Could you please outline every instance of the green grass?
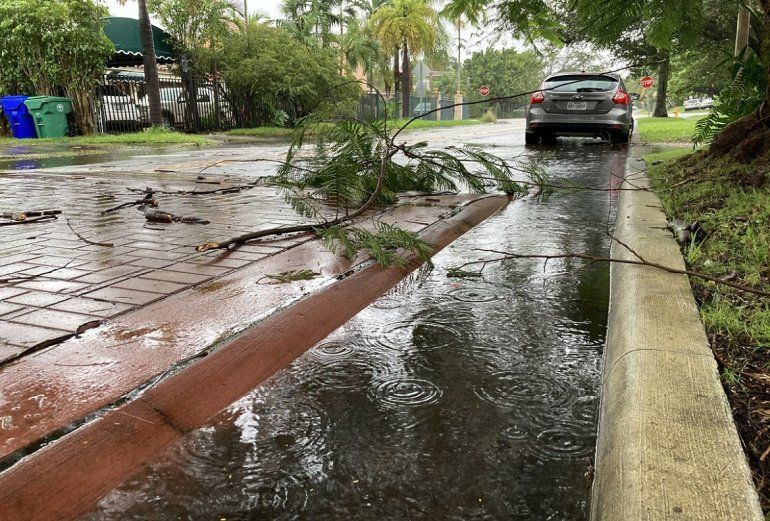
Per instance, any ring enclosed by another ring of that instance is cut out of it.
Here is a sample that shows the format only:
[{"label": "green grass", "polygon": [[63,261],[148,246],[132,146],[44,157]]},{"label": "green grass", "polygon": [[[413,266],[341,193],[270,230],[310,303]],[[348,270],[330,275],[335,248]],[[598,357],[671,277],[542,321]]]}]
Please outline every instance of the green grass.
[{"label": "green grass", "polygon": [[638,118],[635,123],[642,141],[646,143],[691,143],[692,136],[695,131],[695,125],[699,118],[677,118],[669,117],[667,118]]},{"label": "green grass", "polygon": [[[667,215],[687,221],[699,221],[709,235],[703,243],[686,247],[683,252],[690,268],[717,277],[730,277],[733,282],[770,291],[770,186],[764,181],[768,166],[762,161],[749,165],[741,165],[728,158],[710,160],[701,152],[686,158],[686,149],[650,154],[645,157],[652,182],[660,197]],[[762,349],[763,355],[770,346],[770,304],[767,299],[734,290],[722,285],[691,279],[692,284],[699,301],[702,318],[711,336],[718,339],[726,352]]]},{"label": "green grass", "polygon": [[241,136],[266,137],[282,137],[291,136],[296,130],[292,128],[268,126],[262,126],[264,127],[259,127],[236,129],[231,130],[227,132],[228,135]]},{"label": "green grass", "polygon": [[139,132],[122,134],[101,134],[86,136],[19,140],[12,138],[0,138],[0,145],[22,145],[34,147],[39,146],[61,145],[77,146],[122,145],[194,145],[201,146],[211,144],[211,140],[198,135],[181,133],[160,128],[154,128]]},{"label": "green grass", "polygon": [[649,165],[647,166],[655,167],[664,162],[669,162],[691,154],[693,150],[686,148],[675,148],[656,152],[652,152],[645,155],[643,160]]},{"label": "green grass", "polygon": [[[486,124],[480,120],[475,119],[459,120],[445,120],[437,121],[422,119],[418,119],[411,123],[407,129],[412,130],[449,127],[464,126]],[[409,119],[398,119],[396,120],[389,120],[388,125],[393,128],[399,127],[405,124]]]},{"label": "green grass", "polygon": [[[259,127],[240,129],[234,129],[227,132],[228,135],[239,136],[264,137],[290,137],[296,130],[292,128],[268,126]],[[414,130],[462,126],[484,124],[482,121],[473,119],[467,120],[452,120],[436,121],[419,119],[410,124],[407,130]],[[388,126],[394,129],[403,125],[409,120],[405,119],[396,119],[394,120],[388,120]]]}]

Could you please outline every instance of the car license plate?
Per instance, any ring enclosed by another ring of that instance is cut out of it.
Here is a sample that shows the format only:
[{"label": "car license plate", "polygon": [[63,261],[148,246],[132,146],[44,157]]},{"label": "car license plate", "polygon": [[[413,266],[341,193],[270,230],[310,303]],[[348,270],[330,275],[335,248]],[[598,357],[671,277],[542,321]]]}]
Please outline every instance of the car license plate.
[{"label": "car license plate", "polygon": [[567,102],[567,110],[587,110],[587,102]]}]

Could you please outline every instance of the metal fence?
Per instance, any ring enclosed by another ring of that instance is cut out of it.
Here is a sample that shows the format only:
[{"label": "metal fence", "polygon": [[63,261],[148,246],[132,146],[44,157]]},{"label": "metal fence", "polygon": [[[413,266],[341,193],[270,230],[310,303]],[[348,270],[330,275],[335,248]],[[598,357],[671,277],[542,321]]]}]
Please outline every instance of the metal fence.
[{"label": "metal fence", "polygon": [[[224,82],[201,78],[160,77],[160,94],[163,123],[170,128],[186,132],[206,132],[255,127],[266,124],[266,112],[253,101],[230,91]],[[95,93],[94,113],[97,131],[103,133],[133,132],[149,125],[149,111],[145,80],[141,73],[125,72],[114,72],[104,75]],[[386,103],[376,94],[365,93],[359,100],[356,109],[356,117],[366,121],[383,118],[386,114],[392,118],[401,118],[400,97],[395,97]],[[409,116],[425,114],[440,106],[445,108],[439,112],[426,115],[425,120],[454,120],[453,100],[434,97],[411,96]],[[464,107],[463,119],[471,117],[468,107]]]},{"label": "metal fence", "polygon": [[[454,120],[454,100],[437,97],[428,97],[410,96],[408,117],[418,116],[425,114],[424,120]],[[357,111],[357,118],[365,121],[382,118],[387,113],[388,118],[401,118],[401,96],[389,99],[386,106],[377,94],[366,94],[360,99]],[[469,107],[463,106],[463,120],[471,117]],[[435,112],[431,112],[440,107],[442,110]]]},{"label": "metal fence", "polygon": [[[194,78],[160,77],[160,97],[163,123],[170,128],[187,132],[223,131],[241,127],[259,126],[261,113],[258,108],[228,91],[224,82],[202,78]],[[144,75],[133,73],[106,74],[96,91],[95,110],[95,120],[99,132],[131,132],[149,125],[149,108]]]}]

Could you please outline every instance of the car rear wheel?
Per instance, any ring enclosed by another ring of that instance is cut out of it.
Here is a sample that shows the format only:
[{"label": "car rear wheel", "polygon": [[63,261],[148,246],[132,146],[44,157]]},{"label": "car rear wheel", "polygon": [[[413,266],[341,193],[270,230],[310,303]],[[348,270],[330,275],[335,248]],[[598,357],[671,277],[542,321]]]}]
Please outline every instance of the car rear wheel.
[{"label": "car rear wheel", "polygon": [[542,143],[548,145],[556,145],[557,143],[557,137],[556,133],[549,132],[543,134],[541,140],[542,138]]},{"label": "car rear wheel", "polygon": [[528,145],[535,145],[539,144],[540,140],[540,136],[538,133],[534,132],[525,132],[525,144]]},{"label": "car rear wheel", "polygon": [[612,144],[625,144],[629,143],[630,137],[630,132],[617,131],[612,134],[610,139]]}]

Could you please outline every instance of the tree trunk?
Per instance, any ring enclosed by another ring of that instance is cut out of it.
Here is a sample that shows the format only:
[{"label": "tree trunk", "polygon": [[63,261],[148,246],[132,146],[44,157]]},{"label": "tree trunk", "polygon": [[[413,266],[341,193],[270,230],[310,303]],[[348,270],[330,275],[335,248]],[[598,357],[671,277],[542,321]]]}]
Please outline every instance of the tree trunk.
[{"label": "tree trunk", "polygon": [[410,116],[410,101],[411,87],[410,83],[411,77],[411,70],[408,52],[408,46],[406,40],[404,40],[403,47],[401,79],[402,95],[402,117],[407,118]]},{"label": "tree trunk", "polygon": [[139,12],[139,26],[143,57],[146,95],[148,99],[149,117],[150,126],[162,126],[163,122],[160,98],[160,91],[155,51],[151,24],[146,4],[146,0],[138,0]]},{"label": "tree trunk", "polygon": [[394,87],[394,95],[398,97],[400,85],[399,53],[399,50],[397,49],[393,57],[393,73],[394,81],[393,79]]},{"label": "tree trunk", "polygon": [[667,50],[662,53],[662,61],[659,66],[658,76],[657,91],[652,117],[668,117],[666,104],[667,98],[667,92],[670,70],[670,52]]}]

